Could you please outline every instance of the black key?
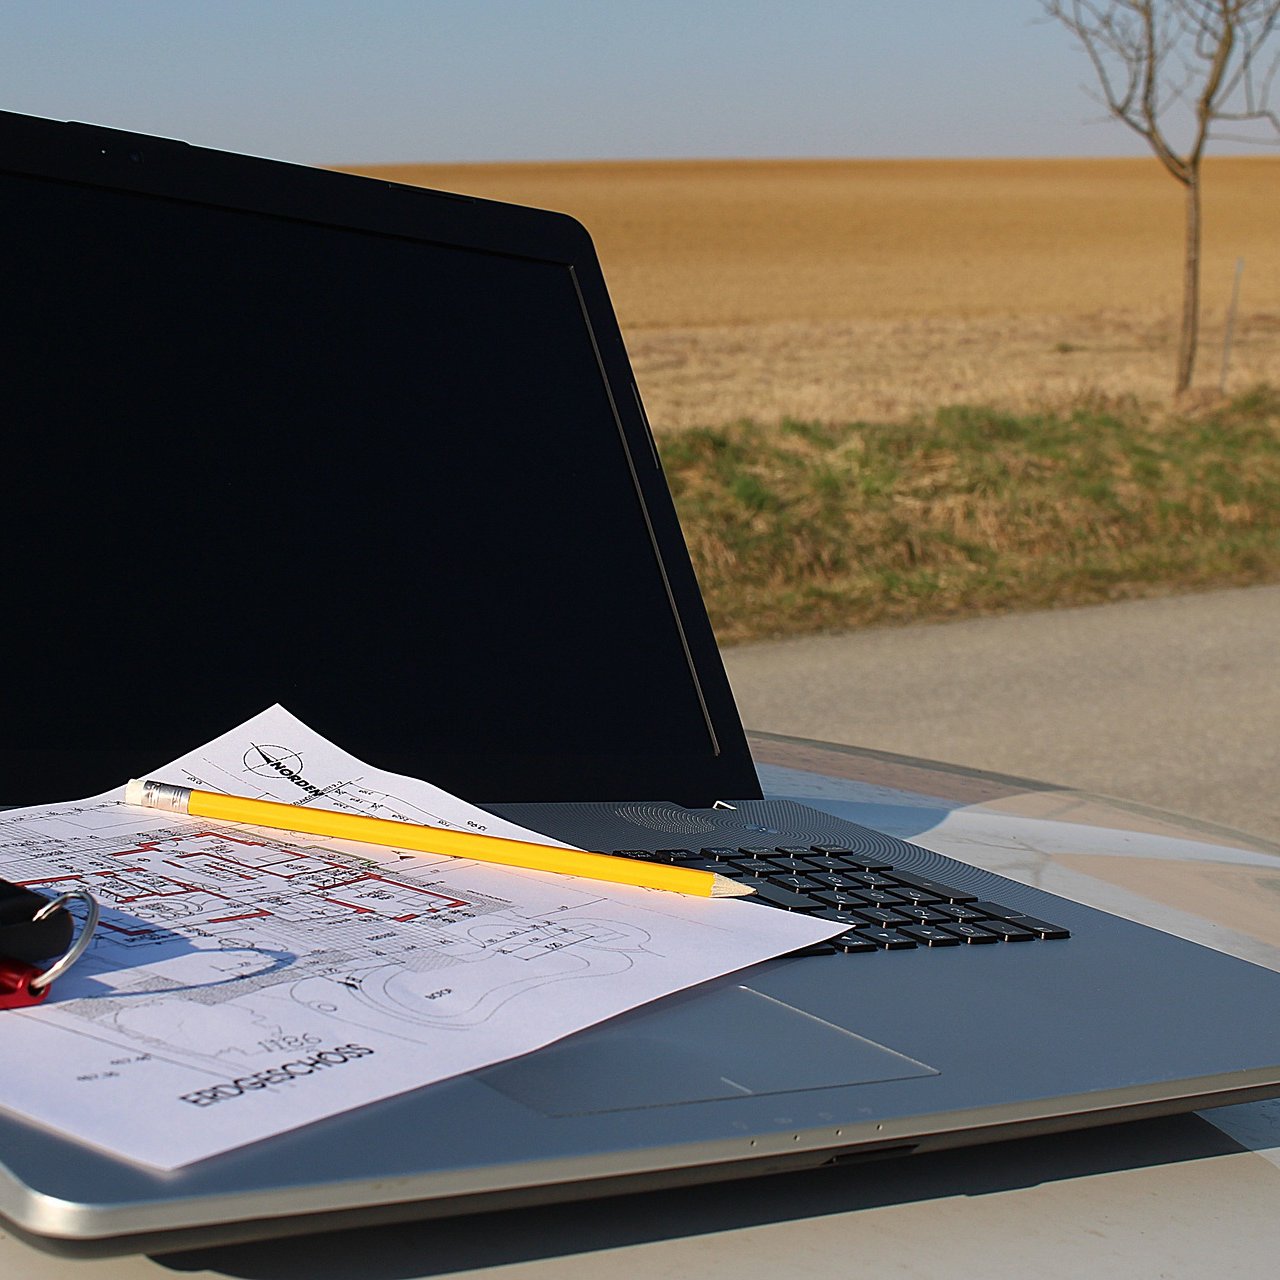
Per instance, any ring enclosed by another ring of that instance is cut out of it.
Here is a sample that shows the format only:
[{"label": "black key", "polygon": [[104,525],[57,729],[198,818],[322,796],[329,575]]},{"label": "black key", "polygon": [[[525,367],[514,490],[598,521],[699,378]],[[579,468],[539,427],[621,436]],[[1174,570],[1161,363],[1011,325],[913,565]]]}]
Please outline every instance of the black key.
[{"label": "black key", "polygon": [[888,864],[867,859],[849,852],[840,852],[820,853],[816,852],[809,857],[811,862],[818,868],[839,871],[879,871],[888,870]]},{"label": "black key", "polygon": [[865,853],[859,853],[845,845],[817,844],[809,846],[815,855],[839,857],[851,862],[859,860],[865,869],[887,869],[889,864],[884,863],[882,859],[870,860]]},{"label": "black key", "polygon": [[808,857],[811,851],[807,846],[778,846],[775,851],[778,855],[796,857]]},{"label": "black key", "polygon": [[853,883],[846,874],[824,871],[817,871],[811,869],[808,874],[818,887],[824,889],[837,889],[852,893],[860,893],[864,891],[864,887]]},{"label": "black key", "polygon": [[897,909],[906,905],[896,892],[889,889],[865,888],[857,891],[872,905]]},{"label": "black key", "polygon": [[784,874],[768,874],[763,877],[771,884],[789,889],[794,892],[807,894],[816,888],[821,887],[808,877],[802,875]]},{"label": "black key", "polygon": [[956,935],[971,944],[981,944],[994,943],[1000,941],[995,934],[988,931],[975,924],[963,922],[954,922],[945,926],[947,931]]},{"label": "black key", "polygon": [[747,900],[761,902],[776,907],[792,910],[813,909],[819,905],[809,897],[770,884],[762,880],[749,879],[742,882],[751,884],[755,892]]},{"label": "black key", "polygon": [[741,857],[732,864],[754,875],[764,875],[775,869],[771,863],[766,860],[759,858]]},{"label": "black key", "polygon": [[844,889],[832,888],[828,889],[815,889],[810,896],[817,901],[838,909],[867,907],[875,905],[871,901],[860,894]]},{"label": "black key", "polygon": [[899,926],[911,923],[909,918],[887,908],[868,907],[870,908],[860,908],[854,913],[874,924],[882,926]]},{"label": "black key", "polygon": [[724,862],[714,862],[708,861],[705,868],[712,870],[717,874],[730,879],[740,880],[754,878],[747,870],[732,863]]},{"label": "black key", "polygon": [[853,883],[870,888],[892,888],[895,882],[881,873],[875,872],[849,872],[848,877]]},{"label": "black key", "polygon": [[899,883],[893,886],[893,890],[901,899],[920,904],[935,903],[943,901],[935,892],[917,886]]},{"label": "black key", "polygon": [[929,907],[912,904],[904,904],[893,908],[901,914],[907,916],[917,923],[946,927],[954,923],[951,917]]},{"label": "black key", "polygon": [[915,941],[892,929],[871,928],[859,932],[857,937],[875,942],[877,946],[886,949],[914,949],[917,945]]},{"label": "black key", "polygon": [[994,920],[1011,920],[1022,914],[1015,906],[1002,906],[996,902],[988,902],[975,899],[968,904],[976,911],[980,911]]},{"label": "black key", "polygon": [[681,863],[702,857],[701,853],[685,848],[674,848],[658,850],[659,857],[670,863]]},{"label": "black key", "polygon": [[867,933],[856,930],[852,930],[829,941],[838,951],[847,952],[859,952],[876,951],[881,949],[881,944]]},{"label": "black key", "polygon": [[975,910],[967,904],[955,904],[941,903],[936,905],[934,909],[956,921],[967,922],[978,922],[988,918],[984,913]]},{"label": "black key", "polygon": [[1035,940],[1037,935],[1030,930],[1010,921],[994,919],[989,919],[982,922],[981,927],[991,932],[1001,939],[1008,942],[1018,942]]},{"label": "black key", "polygon": [[809,860],[804,858],[779,854],[767,859],[774,867],[781,871],[797,874],[804,874],[813,875],[817,874]]},{"label": "black key", "polygon": [[960,939],[945,930],[922,924],[900,925],[898,932],[930,947],[960,945]]},{"label": "black key", "polygon": [[938,898],[955,903],[966,903],[976,901],[977,895],[933,880],[894,870],[893,877],[900,883],[922,888],[935,894]]},{"label": "black key", "polygon": [[847,912],[831,907],[821,907],[809,913],[816,918],[829,920],[833,922],[845,924],[851,929],[868,927],[867,922]]},{"label": "black key", "polygon": [[661,861],[659,854],[653,851],[640,849],[624,849],[613,851],[613,856],[625,857],[637,860],[650,861]]},{"label": "black key", "polygon": [[789,957],[804,957],[820,955],[830,955],[837,954],[838,948],[828,941],[821,941],[785,954]]},{"label": "black key", "polygon": [[750,858],[766,858],[775,854],[776,850],[772,847],[754,846],[739,846],[737,852],[738,856]]},{"label": "black key", "polygon": [[707,847],[700,850],[703,856],[718,861],[735,859],[739,856],[738,849],[729,847]]},{"label": "black key", "polygon": [[1019,915],[1009,922],[1030,930],[1042,939],[1064,939],[1070,937],[1070,931],[1064,927],[1055,925],[1032,917]]}]

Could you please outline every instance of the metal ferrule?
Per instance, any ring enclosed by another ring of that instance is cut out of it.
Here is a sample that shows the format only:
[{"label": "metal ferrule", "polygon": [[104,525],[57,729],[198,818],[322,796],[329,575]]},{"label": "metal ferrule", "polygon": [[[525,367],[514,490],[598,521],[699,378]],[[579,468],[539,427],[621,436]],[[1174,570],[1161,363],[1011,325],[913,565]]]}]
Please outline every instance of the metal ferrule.
[{"label": "metal ferrule", "polygon": [[144,780],[138,802],[147,807],[178,813],[187,814],[191,788],[174,785],[152,780]]}]

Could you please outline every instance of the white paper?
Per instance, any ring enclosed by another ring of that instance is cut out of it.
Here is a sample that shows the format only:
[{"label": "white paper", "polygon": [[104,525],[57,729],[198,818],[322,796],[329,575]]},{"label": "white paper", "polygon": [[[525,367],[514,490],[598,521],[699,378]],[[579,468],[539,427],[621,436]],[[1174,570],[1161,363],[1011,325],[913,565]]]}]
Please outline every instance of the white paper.
[{"label": "white paper", "polygon": [[[0,877],[50,894],[86,887],[102,905],[102,920],[90,950],[38,1008],[0,1012],[0,1107],[117,1155],[161,1168],[175,1168],[367,1103],[524,1053],[642,1003],[838,933],[841,926],[732,899],[706,899],[125,807],[122,788],[89,800],[0,813]],[[277,707],[147,776],[179,784],[557,843],[513,825],[425,783],[367,767]]]}]

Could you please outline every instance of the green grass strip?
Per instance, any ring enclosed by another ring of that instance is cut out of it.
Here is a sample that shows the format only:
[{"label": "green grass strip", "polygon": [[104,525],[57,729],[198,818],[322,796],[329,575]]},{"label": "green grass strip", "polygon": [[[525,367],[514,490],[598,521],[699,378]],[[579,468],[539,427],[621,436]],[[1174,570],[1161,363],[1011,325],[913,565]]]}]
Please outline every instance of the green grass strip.
[{"label": "green grass strip", "polygon": [[726,643],[867,625],[957,617],[1280,580],[1280,391],[1263,386],[1209,413],[1155,420],[1134,409],[1083,407],[1071,413],[1016,417],[975,407],[940,409],[929,422],[831,426],[791,421],[770,427],[750,422],[684,431],[661,440],[663,461],[717,635]]}]

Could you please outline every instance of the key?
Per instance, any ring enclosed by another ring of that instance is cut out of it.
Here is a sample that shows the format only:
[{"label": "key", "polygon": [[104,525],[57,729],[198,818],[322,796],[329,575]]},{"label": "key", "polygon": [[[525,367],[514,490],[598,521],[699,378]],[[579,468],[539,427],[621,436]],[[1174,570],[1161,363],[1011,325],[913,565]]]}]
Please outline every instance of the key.
[{"label": "key", "polygon": [[807,876],[783,873],[781,874],[767,874],[763,877],[771,884],[799,893],[807,893],[818,886]]},{"label": "key", "polygon": [[922,924],[906,924],[898,927],[898,931],[904,935],[931,947],[960,945],[960,939],[945,930]]},{"label": "key", "polygon": [[934,894],[941,899],[955,903],[970,903],[976,901],[977,895],[932,880],[901,872],[894,871],[892,877],[902,884],[924,889]]},{"label": "key", "polygon": [[876,951],[881,949],[881,944],[866,933],[858,930],[852,930],[830,940],[831,945],[839,951],[846,952],[861,952]]},{"label": "key", "polygon": [[753,885],[754,892],[748,900],[756,900],[772,906],[791,910],[800,909],[800,910],[811,909],[818,905],[811,898],[768,883],[762,880],[747,879],[741,882]]},{"label": "key", "polygon": [[950,926],[953,922],[950,916],[924,906],[905,904],[894,908],[899,913],[909,917],[918,924],[946,927]]},{"label": "key", "polygon": [[891,929],[873,929],[858,931],[858,937],[875,942],[880,947],[886,949],[914,949],[917,945],[915,941]]},{"label": "key", "polygon": [[962,922],[952,922],[943,926],[946,931],[956,935],[966,942],[972,944],[986,944],[1000,941],[994,934],[974,924]]},{"label": "key", "polygon": [[855,913],[870,922],[882,926],[892,926],[896,928],[910,923],[909,918],[890,909],[870,907],[871,908],[859,908]]},{"label": "key", "polygon": [[1070,931],[1064,927],[1055,925],[1032,917],[1020,915],[1013,918],[1010,922],[1027,929],[1036,934],[1042,939],[1064,939],[1070,937]]},{"label": "key", "polygon": [[1018,942],[1035,940],[1037,935],[1033,932],[1015,923],[1003,920],[988,919],[982,922],[982,927],[1006,942]]}]

